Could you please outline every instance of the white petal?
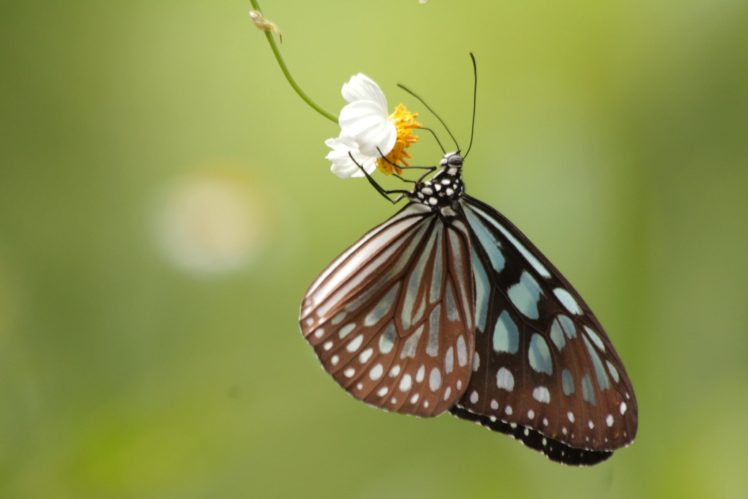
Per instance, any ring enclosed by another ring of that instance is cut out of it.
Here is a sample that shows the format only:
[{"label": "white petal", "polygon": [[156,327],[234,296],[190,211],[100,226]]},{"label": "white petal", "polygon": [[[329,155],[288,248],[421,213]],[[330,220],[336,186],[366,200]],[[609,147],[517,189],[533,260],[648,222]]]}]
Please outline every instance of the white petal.
[{"label": "white petal", "polygon": [[[360,138],[362,146],[360,146],[362,153],[370,154],[378,158],[380,157],[380,152],[385,155],[389,154],[392,150],[396,142],[397,136],[397,130],[394,124],[388,121],[387,121],[384,127],[378,130],[379,136],[374,138],[372,131],[372,136],[367,136]],[[369,149],[362,145],[370,142],[378,145]]]},{"label": "white petal", "polygon": [[387,120],[387,115],[380,110],[377,104],[371,101],[362,100],[354,102],[343,107],[339,115],[339,124],[342,131],[347,131],[346,135],[356,136],[363,130],[384,124]]},{"label": "white petal", "polygon": [[341,127],[341,135],[354,138],[363,153],[372,156],[379,156],[379,151],[386,155],[391,151],[395,143],[397,131],[394,125],[383,114],[379,113],[377,105],[370,101],[358,101],[344,106],[339,116],[339,123]]},{"label": "white petal", "polygon": [[376,167],[376,158],[361,153],[355,140],[349,137],[339,137],[325,140],[325,144],[332,149],[325,157],[332,162],[331,172],[341,178],[360,177],[364,176],[360,169],[351,158],[352,154],[368,173],[372,173]]},{"label": "white petal", "polygon": [[388,108],[386,98],[378,85],[367,76],[362,73],[352,76],[349,81],[343,85],[341,92],[344,99],[350,103],[361,100],[367,100],[376,103],[384,114]]}]

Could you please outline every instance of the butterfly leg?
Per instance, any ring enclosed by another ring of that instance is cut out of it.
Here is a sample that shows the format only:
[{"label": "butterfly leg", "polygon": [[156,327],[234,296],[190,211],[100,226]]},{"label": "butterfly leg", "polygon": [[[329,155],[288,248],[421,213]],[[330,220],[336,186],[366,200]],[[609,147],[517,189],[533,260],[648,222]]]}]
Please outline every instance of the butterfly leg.
[{"label": "butterfly leg", "polygon": [[414,184],[419,184],[422,180],[437,168],[433,166],[425,167],[427,166],[420,167],[422,166],[412,166],[408,168],[415,169],[422,169],[427,171],[422,174],[415,180],[407,179],[397,174],[393,173],[392,175],[404,182]]},{"label": "butterfly leg", "polygon": [[417,184],[421,182],[426,176],[436,170],[437,167],[433,166],[405,166],[396,164],[390,160],[382,153],[381,149],[377,148],[381,158],[386,162],[395,167],[399,169],[415,169],[426,170],[426,172],[419,176],[417,180],[410,180],[403,177],[393,172],[393,176],[403,181],[408,183]]},{"label": "butterfly leg", "polygon": [[411,167],[414,168],[427,170],[416,180],[416,183],[420,183],[424,178],[433,172],[438,168],[434,166],[429,166],[427,167]]},{"label": "butterfly leg", "polygon": [[391,175],[406,183],[416,184],[419,182],[416,180],[407,179],[395,173],[394,173]]},{"label": "butterfly leg", "polygon": [[[362,165],[358,163],[349,151],[349,155],[351,159],[362,172],[370,183],[382,196],[393,204],[396,204],[404,198],[410,195],[410,191],[402,189],[387,190],[378,184],[363,167]],[[398,195],[395,199],[391,198],[390,195]]]}]

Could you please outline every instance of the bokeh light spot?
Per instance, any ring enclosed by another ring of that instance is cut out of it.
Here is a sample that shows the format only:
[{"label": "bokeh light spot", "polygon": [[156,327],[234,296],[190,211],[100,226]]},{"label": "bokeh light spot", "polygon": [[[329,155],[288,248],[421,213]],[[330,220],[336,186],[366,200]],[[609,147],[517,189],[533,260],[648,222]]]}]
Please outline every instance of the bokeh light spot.
[{"label": "bokeh light spot", "polygon": [[240,270],[252,264],[268,240],[264,213],[266,208],[258,189],[247,179],[236,173],[207,171],[195,173],[172,181],[166,188],[159,203],[155,218],[155,236],[158,247],[167,261],[177,268],[193,274],[222,274]]}]

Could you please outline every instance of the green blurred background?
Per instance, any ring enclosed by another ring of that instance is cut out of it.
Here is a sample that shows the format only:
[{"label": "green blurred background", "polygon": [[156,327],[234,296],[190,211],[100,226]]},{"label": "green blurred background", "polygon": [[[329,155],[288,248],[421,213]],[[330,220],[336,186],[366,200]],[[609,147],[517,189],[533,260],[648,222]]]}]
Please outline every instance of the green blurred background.
[{"label": "green blurred background", "polygon": [[[748,493],[748,229],[748,4],[743,0],[486,1],[264,1],[265,14],[284,30],[283,52],[302,87],[332,113],[341,108],[340,84],[360,70],[379,81],[393,106],[402,100],[415,110],[425,110],[395,87],[401,80],[424,94],[465,142],[469,131],[471,79],[468,50],[479,57],[480,85],[476,143],[464,173],[470,193],[504,211],[566,273],[601,318],[627,366],[640,398],[640,430],[636,443],[600,466],[581,470],[558,465],[508,439],[446,416],[427,421],[377,411],[351,399],[323,372],[297,329],[298,305],[307,285],[334,256],[394,211],[364,181],[342,181],[329,173],[323,140],[337,134],[337,128],[306,107],[289,89],[242,1],[79,1],[67,2],[3,2],[0,27],[0,498],[150,498],[317,497],[321,498],[592,497],[746,497]],[[440,154],[426,137],[413,148],[418,163],[434,163]]]}]

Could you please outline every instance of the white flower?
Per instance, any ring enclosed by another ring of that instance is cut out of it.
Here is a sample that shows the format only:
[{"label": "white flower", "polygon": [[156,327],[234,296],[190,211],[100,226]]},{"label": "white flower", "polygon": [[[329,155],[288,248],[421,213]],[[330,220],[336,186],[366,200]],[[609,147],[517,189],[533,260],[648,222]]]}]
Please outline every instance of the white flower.
[{"label": "white flower", "polygon": [[359,73],[343,85],[341,93],[348,104],[341,110],[338,121],[341,128],[339,138],[329,139],[324,143],[333,150],[326,157],[332,162],[331,171],[341,178],[362,177],[363,174],[351,158],[350,155],[370,173],[376,168],[376,159],[391,152],[397,139],[397,128],[388,118],[387,101],[379,86],[366,75]]},{"label": "white flower", "polygon": [[332,150],[326,155],[326,159],[331,160],[331,172],[339,177],[344,179],[352,177],[363,177],[364,175],[351,158],[351,154],[370,175],[376,168],[376,158],[364,155],[360,152],[358,143],[352,137],[339,136],[341,137],[327,139],[324,144]]},{"label": "white flower", "polygon": [[343,97],[349,104],[342,109],[339,116],[339,123],[341,127],[341,135],[353,137],[358,143],[362,153],[377,157],[379,156],[378,147],[384,155],[388,154],[394,145],[396,138],[396,128],[388,119],[389,114],[386,98],[378,85],[364,74],[360,73],[351,78],[348,83],[344,84],[341,92]]}]

